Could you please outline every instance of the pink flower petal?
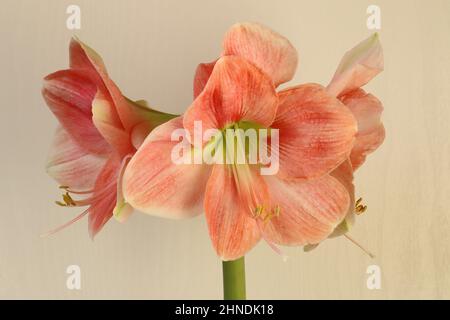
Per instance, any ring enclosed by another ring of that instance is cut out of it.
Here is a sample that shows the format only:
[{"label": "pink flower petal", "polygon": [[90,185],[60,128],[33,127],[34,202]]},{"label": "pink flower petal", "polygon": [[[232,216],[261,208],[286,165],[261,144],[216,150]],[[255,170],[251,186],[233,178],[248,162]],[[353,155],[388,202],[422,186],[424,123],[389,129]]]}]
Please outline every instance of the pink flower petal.
[{"label": "pink flower petal", "polygon": [[215,61],[214,61],[210,63],[202,63],[197,66],[196,72],[194,78],[194,100],[202,92],[207,83],[217,61],[216,59]]},{"label": "pink flower petal", "polygon": [[223,55],[235,55],[240,56],[253,63],[270,76],[276,86],[292,79],[296,69],[298,61],[297,52],[290,42],[286,38],[266,27],[255,23],[238,23],[231,27],[225,36],[223,44]]},{"label": "pink flower petal", "polygon": [[355,188],[353,182],[353,168],[349,159],[342,163],[339,167],[332,171],[330,175],[337,179],[346,189],[349,195],[350,203],[345,219],[337,226],[333,232],[329,237],[336,237],[344,234],[348,232],[350,228],[354,223],[355,201]]},{"label": "pink flower petal", "polygon": [[44,86],[42,92],[44,98],[51,111],[53,112],[63,127],[77,143],[90,152],[102,155],[110,153],[111,149],[109,145],[104,139],[92,122],[92,112],[91,110],[92,102],[96,93],[96,87],[90,80],[87,72],[72,70],[62,70],[49,75],[44,79]]},{"label": "pink flower petal", "polygon": [[117,181],[120,169],[121,161],[117,155],[112,155],[106,163],[98,177],[95,184],[93,196],[95,200],[91,205],[89,209],[88,222],[90,238],[94,238],[96,234],[100,231],[113,215],[113,211],[116,205],[117,195],[117,185]]},{"label": "pink flower petal", "polygon": [[354,146],[350,155],[350,160],[355,171],[364,163],[367,156],[368,155],[373,152],[383,143],[385,136],[385,130],[383,125],[379,124],[374,130],[367,134],[357,135]]},{"label": "pink flower petal", "polygon": [[131,153],[134,153],[135,150],[131,142],[130,136],[123,128],[120,122],[116,117],[115,108],[107,97],[100,91],[98,91],[92,103],[92,120],[96,127],[102,135],[117,151],[120,155],[124,156]]},{"label": "pink flower petal", "polygon": [[[258,223],[252,215],[253,213],[251,207],[255,204],[250,201],[248,190],[240,185],[243,181],[237,181],[231,166],[221,165],[214,165],[211,176],[208,181],[205,198],[205,213],[211,240],[214,248],[218,256],[223,260],[234,260],[243,256],[257,244],[261,237],[261,235]],[[264,187],[265,187],[264,180],[259,183],[257,181],[246,181],[256,187],[255,196],[260,197]]]},{"label": "pink flower petal", "polygon": [[356,122],[350,111],[335,98],[326,93],[325,89],[319,85],[313,84],[306,84],[279,92],[280,102],[276,118],[271,127],[279,129],[280,149],[279,153],[280,163],[279,175],[286,178],[314,178],[330,172],[348,157],[352,148],[356,131]]},{"label": "pink flower petal", "polygon": [[99,54],[94,50],[82,42],[78,39],[74,37],[71,40],[69,48],[70,64],[70,68],[75,69],[85,69],[93,71],[99,76],[97,80],[101,80],[100,74],[107,75],[107,71],[103,61]]},{"label": "pink flower petal", "polygon": [[330,93],[335,96],[339,96],[361,87],[366,84],[379,73],[383,70],[384,66],[383,50],[380,43],[378,34],[376,33],[362,42],[346,53],[342,59],[334,76],[327,88]]},{"label": "pink flower petal", "polygon": [[305,181],[296,179],[290,180],[284,180],[274,176],[267,176],[266,179],[270,194],[272,207],[279,206],[279,215],[270,219],[264,229],[265,236],[271,241],[277,244],[284,245],[295,245],[316,244],[327,238],[338,224],[343,220],[348,210],[349,204],[349,196],[347,191],[339,181],[329,175],[325,175],[317,179]]},{"label": "pink flower petal", "polygon": [[354,147],[350,156],[354,170],[360,167],[366,159],[366,156],[376,150],[382,143],[385,137],[385,131],[380,119],[383,109],[381,102],[374,96],[361,89],[357,89],[339,98],[351,111],[357,120],[358,126],[358,133],[357,133]]},{"label": "pink flower petal", "polygon": [[104,94],[109,96],[115,108],[115,111],[120,119],[125,129],[129,132],[138,122],[142,121],[139,114],[136,110],[123,96],[116,84],[110,79],[103,61],[99,54],[78,39],[73,38],[70,44],[70,66],[74,69],[83,69],[91,71],[91,79]]},{"label": "pink flower petal", "polygon": [[209,80],[205,88],[185,113],[184,118],[184,126],[194,137],[194,121],[202,121],[203,132],[209,129],[221,129],[231,124],[241,121],[247,121],[256,123],[268,127],[272,122],[275,116],[278,99],[276,95],[275,90],[270,80],[264,73],[242,58],[231,56],[227,56],[218,60]]},{"label": "pink flower petal", "polygon": [[207,180],[211,171],[207,166],[194,164],[176,164],[172,161],[171,154],[178,141],[171,141],[171,134],[176,129],[182,129],[182,118],[178,117],[158,127],[149,135],[128,165],[125,172],[123,182],[124,199],[135,208],[145,213],[170,218],[182,218],[194,216],[202,213],[202,203]]},{"label": "pink flower petal", "polygon": [[62,186],[68,186],[72,189],[77,190],[92,190],[98,175],[105,164],[107,158],[91,154],[77,144],[65,130],[60,127],[56,130],[55,138],[48,157],[47,170],[48,174],[58,182]]}]

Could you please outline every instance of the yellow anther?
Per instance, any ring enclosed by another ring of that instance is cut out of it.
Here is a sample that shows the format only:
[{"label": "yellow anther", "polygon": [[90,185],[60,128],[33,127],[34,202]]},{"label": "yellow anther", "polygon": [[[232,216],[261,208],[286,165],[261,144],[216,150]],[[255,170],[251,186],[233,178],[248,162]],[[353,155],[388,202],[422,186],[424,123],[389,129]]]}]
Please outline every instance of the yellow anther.
[{"label": "yellow anther", "polygon": [[367,210],[367,206],[363,204],[362,203],[363,198],[360,198],[356,201],[355,206],[355,212],[357,215],[361,215],[363,213]]},{"label": "yellow anther", "polygon": [[75,202],[71,197],[69,193],[70,192],[66,192],[63,196],[63,199],[65,203],[69,206],[75,206],[76,204]]},{"label": "yellow anther", "polygon": [[260,205],[255,208],[254,213],[255,218],[260,219],[265,223],[267,223],[271,219],[274,217],[279,217],[281,209],[279,205],[276,205],[270,212],[266,210],[265,211],[265,207],[261,205]]},{"label": "yellow anther", "polygon": [[60,206],[65,207],[68,205],[60,201],[55,201],[56,204]]},{"label": "yellow anther", "polygon": [[367,206],[363,205],[358,205],[355,209],[355,213],[358,215],[360,215],[366,211],[367,210]]},{"label": "yellow anther", "polygon": [[72,198],[69,193],[70,192],[66,192],[66,193],[62,195],[62,202],[60,201],[55,201],[56,204],[60,206],[69,207],[76,206],[76,203]]}]

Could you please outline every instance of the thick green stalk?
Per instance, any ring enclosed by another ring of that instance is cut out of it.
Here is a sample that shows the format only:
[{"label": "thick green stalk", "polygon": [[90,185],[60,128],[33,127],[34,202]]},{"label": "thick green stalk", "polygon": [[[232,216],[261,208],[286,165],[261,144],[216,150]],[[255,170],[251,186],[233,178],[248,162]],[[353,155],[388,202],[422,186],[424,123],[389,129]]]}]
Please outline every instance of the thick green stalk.
[{"label": "thick green stalk", "polygon": [[232,261],[223,261],[223,278],[224,296],[224,300],[246,300],[245,270],[245,260],[243,256],[240,259]]}]

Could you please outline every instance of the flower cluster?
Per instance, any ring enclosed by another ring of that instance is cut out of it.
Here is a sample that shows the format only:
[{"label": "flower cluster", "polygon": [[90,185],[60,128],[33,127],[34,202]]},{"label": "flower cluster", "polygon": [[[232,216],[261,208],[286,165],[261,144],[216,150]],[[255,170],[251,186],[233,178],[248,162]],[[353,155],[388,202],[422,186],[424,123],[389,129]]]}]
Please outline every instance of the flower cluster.
[{"label": "flower cluster", "polygon": [[[363,212],[366,208],[355,196],[353,173],[384,140],[384,128],[380,120],[382,106],[378,98],[360,89],[383,69],[383,56],[377,33],[347,52],[328,86],[310,83],[297,85],[282,90],[277,87],[293,79],[298,63],[298,53],[288,40],[274,31],[256,23],[240,23],[231,27],[223,39],[223,50],[219,58],[210,63],[199,64],[194,77],[194,100],[182,115],[175,116],[157,111],[140,102],[135,102],[125,98],[109,77],[98,54],[78,40],[73,40],[70,47],[70,69],[54,73],[46,77],[43,92],[46,102],[61,124],[57,132],[47,171],[61,184],[64,191],[62,206],[89,206],[81,216],[88,213],[91,236],[95,235],[113,214],[121,221],[134,209],[149,214],[169,218],[186,218],[204,213],[214,249],[221,260],[234,260],[244,255],[262,239],[274,248],[278,246],[304,246],[308,251],[327,238],[345,234],[353,222],[355,214]],[[232,159],[249,158],[250,152],[245,143],[247,130],[265,129],[270,143],[272,132],[277,132],[278,149],[272,151],[278,160],[277,173],[263,176],[260,169],[268,164],[258,158],[252,162],[239,161],[219,162],[173,161],[173,150],[179,142],[172,135],[183,129],[187,137],[195,136],[196,123],[200,123],[205,131],[224,132],[231,128],[243,133],[232,136],[205,135],[199,144],[186,137],[189,153],[180,156],[186,157],[209,150],[221,139],[220,149]],[[73,195],[82,196],[74,200]]]}]

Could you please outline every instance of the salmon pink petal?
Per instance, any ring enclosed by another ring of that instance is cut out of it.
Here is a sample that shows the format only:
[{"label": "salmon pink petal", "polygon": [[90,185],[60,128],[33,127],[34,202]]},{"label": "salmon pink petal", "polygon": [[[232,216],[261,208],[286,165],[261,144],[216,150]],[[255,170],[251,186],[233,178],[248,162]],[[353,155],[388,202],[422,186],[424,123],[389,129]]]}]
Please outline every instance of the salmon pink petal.
[{"label": "salmon pink petal", "polygon": [[380,43],[378,34],[376,33],[346,53],[340,63],[336,72],[327,89],[333,96],[339,96],[363,86],[383,70],[384,66],[383,50]]},{"label": "salmon pink petal", "polygon": [[196,72],[194,78],[194,100],[201,93],[206,85],[213,70],[216,62],[218,60],[216,60],[210,63],[202,63],[197,66]]},{"label": "salmon pink petal", "polygon": [[294,75],[298,62],[298,58],[296,50],[286,38],[266,27],[255,23],[238,23],[231,27],[225,36],[223,44],[223,55],[235,55],[243,57],[257,66],[270,76],[276,86],[292,79]]},{"label": "salmon pink petal", "polygon": [[366,93],[363,89],[357,89],[339,98],[352,112],[358,124],[358,134],[366,134],[374,130],[381,122],[381,115],[383,111],[383,107],[380,101],[376,97],[371,94]]},{"label": "salmon pink petal", "polygon": [[209,80],[205,88],[185,113],[184,118],[184,126],[193,136],[194,132],[194,121],[201,121],[203,132],[209,129],[221,129],[231,124],[241,121],[248,121],[267,127],[271,124],[275,116],[278,100],[275,90],[270,80],[264,73],[247,61],[239,57],[227,56],[218,60]]},{"label": "salmon pink petal", "polygon": [[385,137],[385,131],[380,119],[383,108],[381,103],[375,96],[368,94],[362,89],[357,89],[339,98],[351,111],[357,120],[358,126],[358,133],[357,133],[354,147],[350,156],[354,170],[356,170],[365,160],[366,156],[376,150],[382,143]]},{"label": "salmon pink petal", "polygon": [[[223,260],[234,260],[243,256],[257,244],[261,237],[258,221],[252,216],[253,212],[249,210],[250,200],[248,192],[246,188],[242,189],[238,180],[231,166],[221,165],[214,165],[211,176],[208,181],[205,197],[205,214],[211,240],[214,248],[218,256]],[[254,181],[253,185],[258,188],[255,192],[256,197],[262,194],[258,191],[264,191],[265,185],[264,181]]]},{"label": "salmon pink petal", "polygon": [[56,132],[54,140],[48,157],[47,168],[48,174],[58,182],[62,186],[67,186],[75,190],[92,190],[98,175],[105,164],[107,158],[91,154],[77,144],[63,128],[59,127]]},{"label": "salmon pink petal", "polygon": [[94,201],[89,208],[88,222],[89,228],[89,233],[92,239],[97,234],[113,215],[113,211],[116,205],[117,195],[117,184],[121,163],[120,157],[117,155],[112,155],[108,160],[97,178],[94,189],[93,197]]},{"label": "salmon pink petal", "polygon": [[328,175],[325,175],[317,179],[307,181],[298,179],[286,180],[280,179],[276,176],[266,176],[266,179],[270,194],[272,207],[278,207],[278,214],[272,217],[263,230],[265,237],[270,241],[282,245],[297,245],[316,244],[327,238],[335,228],[344,218],[348,210],[349,204],[349,196],[347,191],[341,183],[336,179]]},{"label": "salmon pink petal", "polygon": [[355,206],[354,208],[355,200],[355,188],[353,182],[353,168],[349,159],[347,159],[338,167],[329,174],[337,179],[346,189],[349,195],[350,200],[350,204],[345,218],[336,228],[330,236],[331,237],[336,237],[344,234],[348,232],[351,227],[354,223],[354,218]]},{"label": "salmon pink petal", "polygon": [[279,92],[280,102],[276,118],[271,127],[279,130],[280,147],[279,154],[280,168],[279,175],[286,178],[314,178],[330,172],[348,157],[352,148],[356,131],[356,122],[350,111],[337,99],[329,95],[322,86],[315,84],[305,84]]},{"label": "salmon pink petal", "polygon": [[108,154],[110,151],[110,147],[94,125],[92,121],[92,102],[96,93],[96,86],[89,80],[88,73],[74,70],[62,70],[49,75],[44,79],[44,86],[42,92],[44,98],[51,111],[53,112],[63,127],[77,143],[90,152],[97,154]]},{"label": "salmon pink petal", "polygon": [[350,160],[355,171],[364,163],[367,156],[368,155],[373,152],[383,143],[385,136],[385,130],[383,125],[379,124],[374,130],[368,133],[364,134],[357,134],[354,146],[350,155]]},{"label": "salmon pink petal", "polygon": [[[148,214],[172,218],[180,218],[191,217],[202,213],[202,203],[207,180],[210,173],[209,167],[198,164],[188,164],[173,162],[172,153],[177,146],[182,146],[178,140],[171,141],[172,132],[177,129],[183,130],[181,117],[172,120],[156,128],[147,138],[127,166],[123,179],[123,189],[125,201],[136,209]],[[185,146],[191,147],[189,143],[185,138]]]},{"label": "salmon pink petal", "polygon": [[92,118],[93,122],[104,138],[123,156],[128,154],[134,152],[134,148],[131,143],[129,135],[123,128],[120,122],[115,116],[115,108],[107,97],[100,91],[98,91],[92,103],[92,112],[93,116]]},{"label": "salmon pink petal", "polygon": [[73,38],[70,45],[70,66],[74,69],[83,69],[91,71],[91,77],[93,81],[104,94],[108,93],[111,100],[115,108],[116,116],[119,117],[123,125],[127,131],[131,130],[138,122],[142,121],[140,115],[126,99],[121,92],[115,83],[110,79],[103,61],[99,54],[94,50],[84,43],[77,39]]},{"label": "salmon pink petal", "polygon": [[[74,37],[71,40],[69,48],[70,68],[75,69],[87,69],[92,71],[96,71],[97,75],[100,73],[106,75],[107,75],[107,71],[104,63],[102,59],[98,53],[78,39]],[[101,80],[100,76],[97,80]]]}]

